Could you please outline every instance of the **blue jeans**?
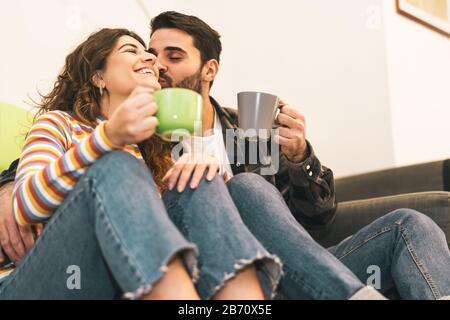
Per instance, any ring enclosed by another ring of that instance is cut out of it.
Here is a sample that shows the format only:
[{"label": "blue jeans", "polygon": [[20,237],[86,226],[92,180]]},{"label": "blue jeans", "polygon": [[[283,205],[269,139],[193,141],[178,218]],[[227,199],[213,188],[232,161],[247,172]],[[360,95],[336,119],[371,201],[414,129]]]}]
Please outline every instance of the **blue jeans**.
[{"label": "blue jeans", "polygon": [[269,254],[261,244],[252,236],[235,211],[229,211],[228,205],[220,206],[219,197],[210,203],[205,198],[208,194],[201,196],[205,189],[216,190],[225,184],[222,179],[218,178],[209,183],[204,180],[196,191],[190,190],[181,194],[168,192],[167,199],[170,206],[171,220],[149,172],[145,165],[131,155],[122,151],[114,151],[99,159],[80,180],[51,218],[33,247],[20,264],[0,285],[0,299],[93,299],[138,298],[151,290],[153,284],[163,276],[169,261],[176,256],[180,256],[194,282],[198,279],[197,284],[201,298],[210,298],[235,272],[249,264],[255,264],[262,287],[267,297],[273,296],[281,273],[281,265],[276,257]]},{"label": "blue jeans", "polygon": [[351,270],[361,281],[374,283],[375,270],[379,271],[378,290],[383,293],[387,293],[394,287],[402,299],[408,299],[431,300],[450,295],[450,254],[445,235],[436,223],[425,215],[410,209],[398,209],[376,220],[352,236],[345,239],[339,244],[327,249]]},{"label": "blue jeans", "polygon": [[437,299],[450,293],[450,255],[444,233],[432,220],[424,215],[409,209],[400,209],[386,215],[335,246],[327,250],[314,242],[304,229],[294,218],[281,195],[276,188],[260,176],[249,173],[235,175],[228,183],[229,190],[242,216],[244,222],[263,245],[271,252],[278,255],[284,264],[285,275],[280,282],[278,298],[297,299],[302,298],[315,299],[346,298],[360,286],[378,284],[370,277],[375,274],[372,268],[380,268],[380,292],[387,293],[394,285],[403,299]]},{"label": "blue jeans", "polygon": [[234,176],[227,183],[230,194],[241,215],[244,222],[253,234],[264,246],[270,252],[277,255],[283,263],[284,275],[280,281],[277,298],[300,299],[348,299],[365,286],[350,270],[328,251],[315,242],[307,232],[294,218],[282,196],[276,188],[260,176],[252,173],[243,173]]}]

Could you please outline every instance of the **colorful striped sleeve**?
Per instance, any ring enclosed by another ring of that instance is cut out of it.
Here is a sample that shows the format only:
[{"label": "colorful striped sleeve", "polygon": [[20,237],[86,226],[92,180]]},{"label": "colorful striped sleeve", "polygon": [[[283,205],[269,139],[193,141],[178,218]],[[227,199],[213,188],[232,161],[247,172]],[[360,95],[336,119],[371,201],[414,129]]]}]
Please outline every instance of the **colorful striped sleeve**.
[{"label": "colorful striped sleeve", "polygon": [[13,203],[15,218],[20,225],[29,225],[43,222],[48,220],[80,178],[94,162],[104,154],[116,148],[106,136],[104,127],[106,122],[101,122],[95,130],[77,144],[72,146],[71,139],[71,132],[69,120],[65,117],[63,112],[53,111],[40,116],[32,127],[26,139],[17,171],[13,196]]}]

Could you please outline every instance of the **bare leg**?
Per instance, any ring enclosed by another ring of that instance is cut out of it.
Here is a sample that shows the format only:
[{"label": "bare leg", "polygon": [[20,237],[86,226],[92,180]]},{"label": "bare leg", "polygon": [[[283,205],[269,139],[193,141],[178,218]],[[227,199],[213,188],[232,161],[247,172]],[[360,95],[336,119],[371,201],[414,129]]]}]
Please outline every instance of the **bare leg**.
[{"label": "bare leg", "polygon": [[168,265],[168,270],[164,276],[156,283],[150,293],[142,297],[143,300],[200,300],[199,296],[195,289],[194,285],[180,258],[176,256]]},{"label": "bare leg", "polygon": [[258,279],[255,267],[252,265],[238,272],[235,277],[227,281],[223,288],[217,292],[217,294],[212,298],[215,300],[264,300],[264,295]]}]

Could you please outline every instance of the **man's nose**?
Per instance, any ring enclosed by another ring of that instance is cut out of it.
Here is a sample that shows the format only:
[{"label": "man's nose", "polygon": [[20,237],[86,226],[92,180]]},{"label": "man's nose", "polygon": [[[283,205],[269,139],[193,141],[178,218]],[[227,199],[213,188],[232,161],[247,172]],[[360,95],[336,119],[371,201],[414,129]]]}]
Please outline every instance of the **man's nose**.
[{"label": "man's nose", "polygon": [[167,67],[158,61],[158,59],[156,59],[156,66],[158,69],[160,73],[164,73],[167,72]]}]

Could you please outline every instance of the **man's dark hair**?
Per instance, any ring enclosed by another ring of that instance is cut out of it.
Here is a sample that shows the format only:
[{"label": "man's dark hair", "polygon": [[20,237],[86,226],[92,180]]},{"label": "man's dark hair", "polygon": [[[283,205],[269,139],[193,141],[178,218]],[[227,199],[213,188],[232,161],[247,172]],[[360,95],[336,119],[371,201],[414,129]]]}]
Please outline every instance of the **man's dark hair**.
[{"label": "man's dark hair", "polygon": [[159,29],[169,28],[173,28],[181,30],[193,37],[194,46],[200,51],[202,65],[212,59],[216,59],[219,63],[222,47],[220,39],[220,34],[203,21],[197,17],[188,15],[173,11],[168,11],[160,14],[151,20],[151,35]]}]

